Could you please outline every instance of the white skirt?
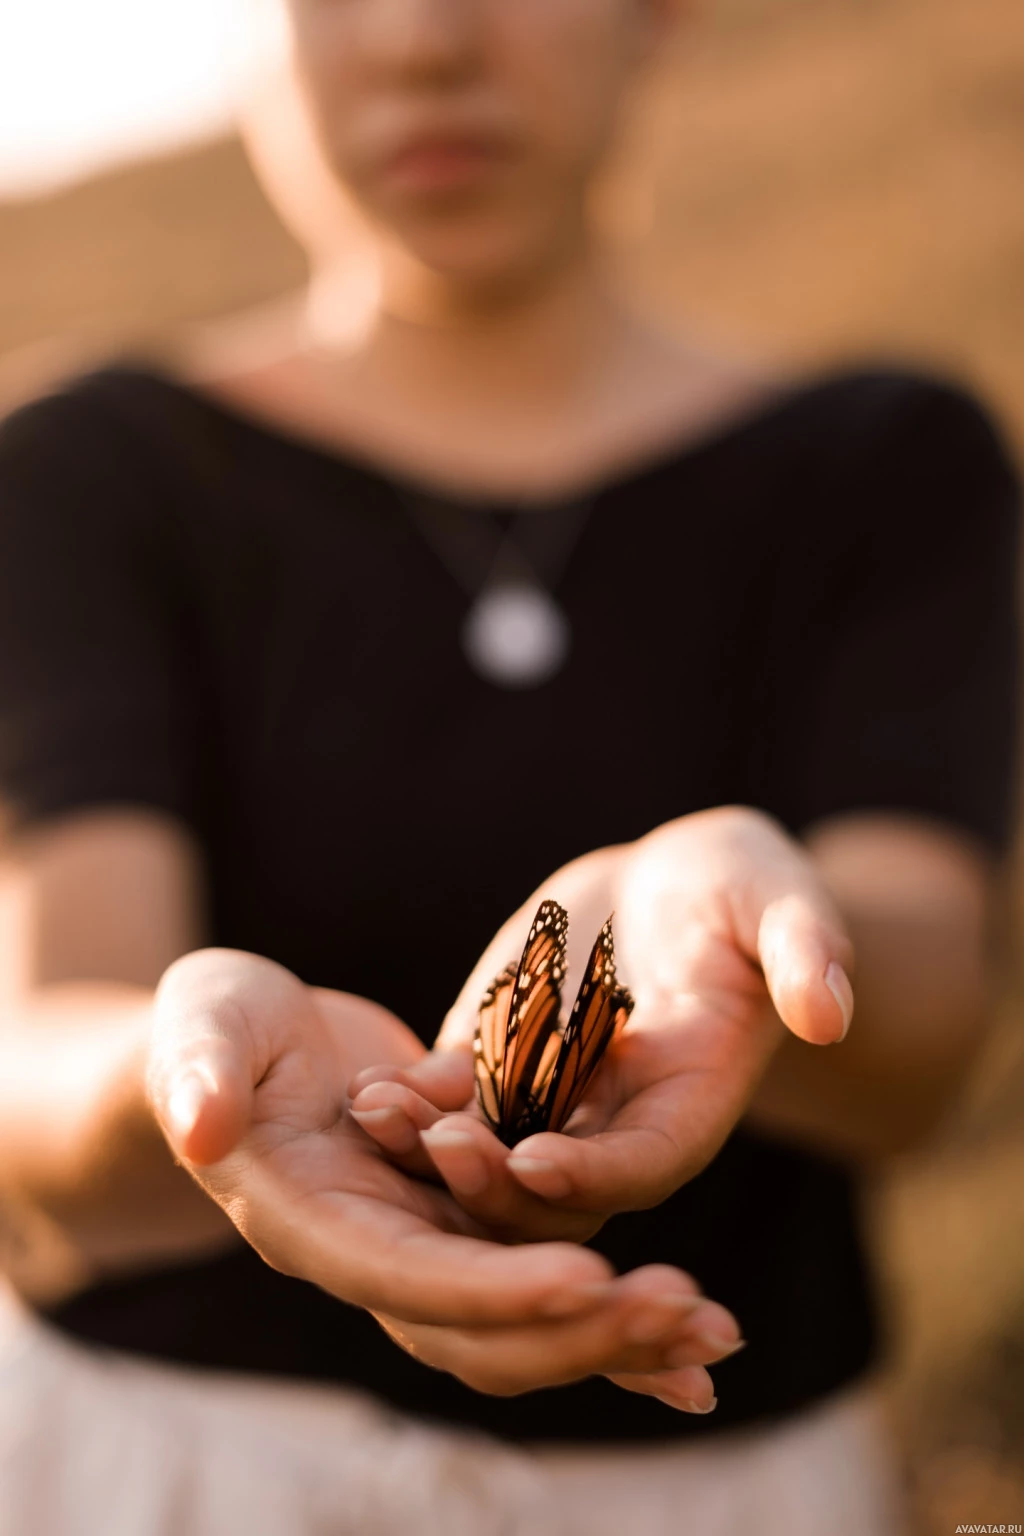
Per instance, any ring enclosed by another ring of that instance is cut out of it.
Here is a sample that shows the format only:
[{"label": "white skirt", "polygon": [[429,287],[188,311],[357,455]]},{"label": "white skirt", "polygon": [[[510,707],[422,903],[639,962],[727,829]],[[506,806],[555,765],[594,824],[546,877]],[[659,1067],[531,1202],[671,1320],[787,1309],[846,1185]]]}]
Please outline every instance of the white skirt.
[{"label": "white skirt", "polygon": [[32,1316],[4,1304],[0,1323],[0,1536],[625,1536],[896,1536],[902,1527],[884,1420],[873,1391],[860,1385],[777,1425],[719,1434],[702,1443],[583,1449],[508,1447],[488,1437],[413,1420],[353,1391],[178,1368],[78,1344]]}]

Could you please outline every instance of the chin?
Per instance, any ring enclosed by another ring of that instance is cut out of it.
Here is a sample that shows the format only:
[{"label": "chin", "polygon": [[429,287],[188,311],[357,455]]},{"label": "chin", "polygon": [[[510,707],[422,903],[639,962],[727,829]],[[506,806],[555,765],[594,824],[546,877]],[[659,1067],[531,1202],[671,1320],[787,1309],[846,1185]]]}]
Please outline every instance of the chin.
[{"label": "chin", "polygon": [[538,227],[535,220],[520,218],[473,218],[431,223],[425,227],[419,220],[392,230],[393,236],[412,258],[442,280],[487,298],[522,289],[550,267],[565,245],[561,231]]}]

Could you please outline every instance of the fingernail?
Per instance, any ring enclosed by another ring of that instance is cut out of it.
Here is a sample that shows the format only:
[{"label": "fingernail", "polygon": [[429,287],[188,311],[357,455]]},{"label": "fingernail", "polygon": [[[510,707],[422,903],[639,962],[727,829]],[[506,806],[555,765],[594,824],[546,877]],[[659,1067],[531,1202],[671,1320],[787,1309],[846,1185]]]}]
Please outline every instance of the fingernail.
[{"label": "fingernail", "polygon": [[711,1351],[716,1364],[746,1348],[747,1341],[726,1341],[718,1337],[699,1333],[693,1335],[687,1344],[678,1346],[666,1353],[665,1360],[666,1366],[670,1368],[680,1368],[694,1364],[695,1344],[702,1352]]},{"label": "fingernail", "polygon": [[421,1132],[421,1138],[431,1153],[450,1151],[457,1154],[457,1158],[440,1167],[441,1174],[451,1189],[460,1194],[473,1195],[481,1193],[491,1180],[486,1162],[477,1149],[473,1136],[466,1132],[446,1129],[442,1124]]},{"label": "fingernail", "polygon": [[703,1345],[720,1352],[721,1359],[727,1358],[741,1351],[746,1347],[748,1341],[744,1339],[734,1340],[727,1340],[715,1335],[702,1333],[695,1336]]},{"label": "fingernail", "polygon": [[614,1289],[614,1284],[611,1280],[575,1286],[550,1296],[541,1302],[538,1309],[542,1315],[552,1318],[566,1317],[582,1311],[608,1298]]},{"label": "fingernail", "polygon": [[508,1165],[512,1172],[534,1191],[546,1198],[555,1199],[561,1198],[571,1193],[572,1185],[570,1179],[558,1165],[548,1160],[517,1155],[513,1151],[508,1160]]},{"label": "fingernail", "polygon": [[359,1124],[369,1128],[382,1126],[396,1111],[390,1107],[388,1108],[361,1111],[353,1109],[350,1110],[351,1115]]},{"label": "fingernail", "polygon": [[385,1108],[364,1111],[350,1110],[353,1120],[371,1137],[379,1137],[391,1153],[404,1154],[414,1151],[418,1144],[419,1134],[416,1127],[408,1117],[394,1105]]},{"label": "fingernail", "polygon": [[640,1343],[653,1342],[678,1326],[681,1318],[701,1303],[701,1297],[678,1296],[665,1298],[645,1305],[625,1322],[624,1335],[629,1342]]},{"label": "fingernail", "polygon": [[834,960],[828,967],[824,979],[840,1010],[842,1021],[842,1032],[835,1043],[839,1043],[846,1038],[853,1015],[853,997],[851,985],[844,969]]},{"label": "fingernail", "polygon": [[348,1089],[350,1096],[354,1098],[367,1087],[375,1085],[380,1082],[388,1082],[400,1080],[401,1075],[400,1070],[389,1066],[382,1065],[363,1068],[349,1080]]},{"label": "fingernail", "polygon": [[441,1120],[421,1131],[421,1139],[433,1147],[463,1150],[470,1149],[476,1150],[475,1138],[467,1131],[449,1127]]},{"label": "fingernail", "polygon": [[208,1084],[193,1070],[185,1071],[171,1089],[167,1099],[166,1116],[172,1131],[177,1139],[184,1140],[190,1135],[198,1119],[203,1104],[208,1092]]},{"label": "fingernail", "polygon": [[693,1399],[681,1396],[672,1391],[667,1391],[655,1394],[659,1400],[674,1409],[680,1410],[701,1415],[705,1415],[713,1411],[717,1404],[717,1397],[712,1397],[709,1404],[705,1406],[700,1404]]}]

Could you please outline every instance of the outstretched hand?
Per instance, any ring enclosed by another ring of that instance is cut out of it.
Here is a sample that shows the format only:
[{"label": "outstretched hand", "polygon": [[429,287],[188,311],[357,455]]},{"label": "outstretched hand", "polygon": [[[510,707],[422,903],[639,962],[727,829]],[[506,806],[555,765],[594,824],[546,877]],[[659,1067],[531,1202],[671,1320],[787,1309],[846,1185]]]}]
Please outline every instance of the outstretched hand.
[{"label": "outstretched hand", "polygon": [[705,1364],[733,1351],[739,1331],[727,1311],[702,1297],[691,1278],[667,1266],[651,1266],[617,1278],[601,1256],[566,1241],[505,1246],[441,1186],[411,1176],[394,1165],[348,1115],[347,1083],[368,1063],[387,1063],[390,1071],[412,1070],[425,1057],[422,1045],[393,1015],[363,998],[308,987],[271,961],[231,951],[209,950],[189,955],[170,968],[158,991],[148,1073],[150,1101],[173,1151],[270,1265],[371,1311],[397,1342],[428,1364],[450,1371],[481,1391],[509,1393],[599,1374],[694,1412],[714,1403]]},{"label": "outstretched hand", "polygon": [[[656,1206],[709,1162],[740,1119],[786,1029],[814,1046],[842,1040],[852,1016],[851,947],[835,908],[804,851],[773,820],[751,809],[727,807],[683,817],[634,844],[599,851],[557,872],[501,930],[480,960],[445,1022],[432,1053],[408,1068],[387,1065],[362,1073],[352,1082],[354,1117],[402,1167],[442,1177],[467,1212],[508,1237],[590,1236],[612,1212]],[[570,912],[569,988],[575,985],[587,951],[603,920],[613,909],[620,976],[635,994],[636,1007],[624,1030],[614,1040],[565,1134],[534,1134],[509,1152],[484,1123],[473,1099],[471,1048],[479,1002],[489,980],[519,954],[538,902],[546,896],[560,901]]]}]

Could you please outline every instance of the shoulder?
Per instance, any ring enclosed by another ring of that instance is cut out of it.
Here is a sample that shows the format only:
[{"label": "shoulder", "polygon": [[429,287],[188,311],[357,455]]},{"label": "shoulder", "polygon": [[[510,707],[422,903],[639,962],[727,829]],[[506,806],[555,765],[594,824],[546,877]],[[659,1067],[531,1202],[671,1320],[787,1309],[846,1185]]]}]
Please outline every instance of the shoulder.
[{"label": "shoulder", "polygon": [[178,543],[190,498],[180,495],[181,457],[176,441],[182,435],[181,410],[172,389],[146,367],[126,364],[107,366],[69,378],[0,418],[0,558],[13,570],[27,570],[50,558],[96,569],[137,559],[164,565]]},{"label": "shoulder", "polygon": [[162,421],[174,413],[173,395],[156,372],[142,365],[112,364],[64,379],[41,394],[18,405],[0,417],[0,465],[3,469],[42,458],[55,467],[69,455],[100,459],[113,448],[121,454],[144,441],[147,435],[154,436]]},{"label": "shoulder", "polygon": [[0,514],[6,524],[19,516],[39,519],[49,527],[85,522],[91,528],[131,526],[134,530],[159,520],[154,515],[172,503],[171,488],[180,477],[183,444],[196,434],[187,399],[158,373],[141,364],[113,364],[68,378],[0,417]]},{"label": "shoulder", "polygon": [[1018,484],[1014,456],[994,411],[970,388],[950,377],[897,367],[863,367],[837,371],[797,388],[789,398],[793,427],[806,430],[804,445],[812,454],[852,467],[934,478],[954,470],[966,478],[992,479],[1011,489]]},{"label": "shoulder", "polygon": [[948,377],[904,368],[855,368],[835,372],[803,384],[784,396],[774,422],[785,442],[785,478],[794,485],[794,522],[841,561],[855,554],[869,563],[881,557],[896,564],[956,559],[957,551],[983,550],[1012,559],[1018,537],[1021,497],[1015,454],[996,415],[973,390]]}]

